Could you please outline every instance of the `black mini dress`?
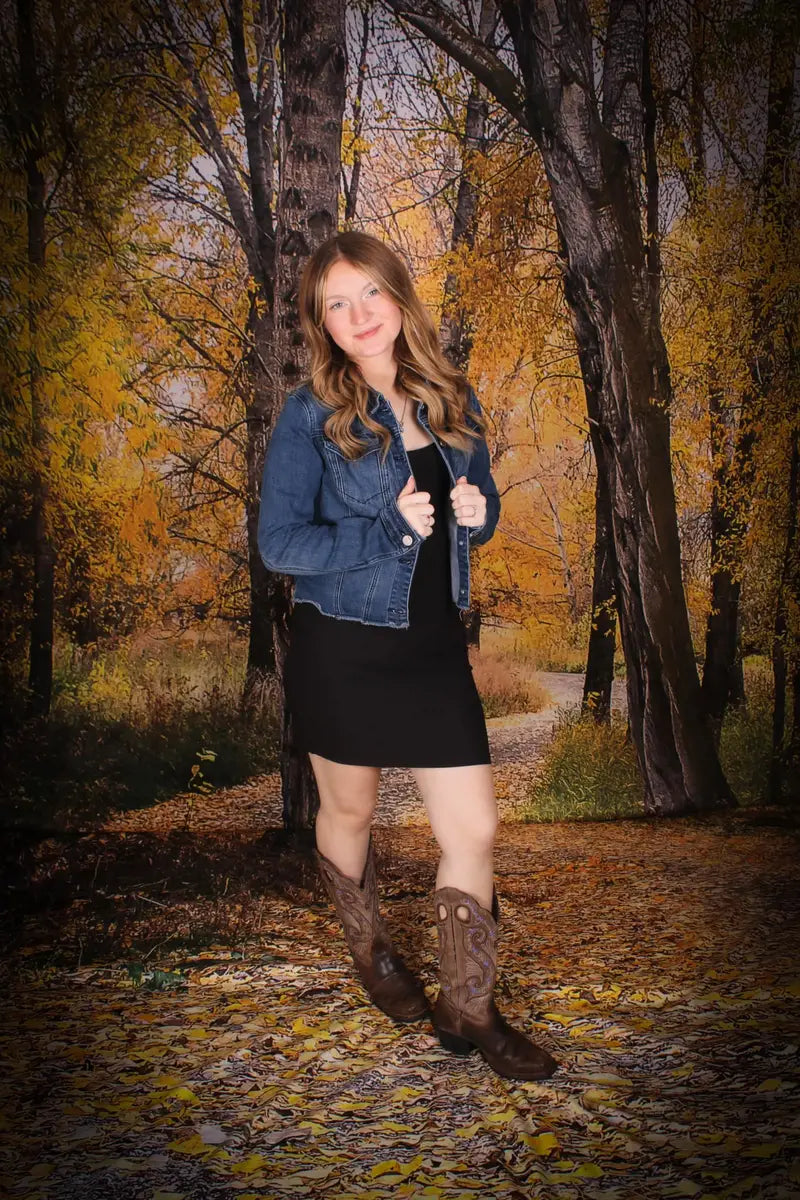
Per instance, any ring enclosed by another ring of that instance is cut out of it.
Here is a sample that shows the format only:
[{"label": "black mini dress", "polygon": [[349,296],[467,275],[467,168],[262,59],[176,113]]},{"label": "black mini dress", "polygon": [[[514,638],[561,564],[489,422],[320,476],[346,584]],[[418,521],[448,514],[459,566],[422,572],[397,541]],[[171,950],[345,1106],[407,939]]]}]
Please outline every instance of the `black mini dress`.
[{"label": "black mini dress", "polygon": [[381,767],[450,766],[491,763],[484,713],[469,661],[465,630],[451,594],[448,525],[450,478],[439,449],[432,443],[408,452],[417,489],[430,491],[435,520],[431,534],[420,543],[409,596],[409,628],[399,628],[330,617],[308,601],[294,604],[290,625],[290,645],[284,665],[284,683],[293,725],[293,741],[298,748],[345,764]]}]

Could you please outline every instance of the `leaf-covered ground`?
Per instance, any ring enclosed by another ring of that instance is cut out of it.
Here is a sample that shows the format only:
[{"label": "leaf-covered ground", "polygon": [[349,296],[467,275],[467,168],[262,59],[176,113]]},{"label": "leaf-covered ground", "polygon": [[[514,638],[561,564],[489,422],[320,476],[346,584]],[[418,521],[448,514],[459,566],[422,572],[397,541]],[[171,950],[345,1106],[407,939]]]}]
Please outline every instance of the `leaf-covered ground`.
[{"label": "leaf-covered ground", "polygon": [[[509,1020],[544,1044],[562,1064],[550,1081],[522,1083],[499,1079],[477,1054],[462,1060],[443,1051],[428,1025],[398,1027],[372,1006],[354,975],[334,912],[304,860],[286,847],[281,834],[103,831],[15,847],[2,990],[4,1191],[11,1197],[95,1200],[217,1197],[481,1197],[787,1197],[800,1195],[798,833],[729,816],[700,820],[500,826],[496,845],[496,878],[501,907],[498,1004]],[[436,998],[436,940],[431,900],[439,851],[427,826],[375,827],[384,911],[400,950]]]}]

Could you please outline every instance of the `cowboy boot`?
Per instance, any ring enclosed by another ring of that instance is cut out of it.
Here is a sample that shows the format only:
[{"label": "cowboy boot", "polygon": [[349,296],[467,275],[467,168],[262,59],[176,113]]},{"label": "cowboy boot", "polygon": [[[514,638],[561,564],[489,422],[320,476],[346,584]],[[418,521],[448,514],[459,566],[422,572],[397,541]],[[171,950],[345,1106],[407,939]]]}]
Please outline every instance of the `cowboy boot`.
[{"label": "cowboy boot", "polygon": [[454,887],[443,887],[434,892],[440,960],[440,990],[432,1012],[432,1021],[442,1046],[456,1054],[467,1055],[476,1047],[491,1068],[502,1077],[524,1080],[548,1078],[557,1068],[558,1062],[520,1032],[508,1025],[496,1007],[493,996],[496,973],[496,953],[499,907],[494,891],[491,912],[482,907],[473,896]]},{"label": "cowboy boot", "polygon": [[378,909],[378,892],[373,838],[370,834],[367,858],[360,885],[355,879],[345,875],[315,847],[317,865],[329,896],[343,925],[344,933],[358,973],[373,1002],[384,1012],[398,1022],[411,1022],[429,1015],[428,1003],[422,988],[394,948]]}]

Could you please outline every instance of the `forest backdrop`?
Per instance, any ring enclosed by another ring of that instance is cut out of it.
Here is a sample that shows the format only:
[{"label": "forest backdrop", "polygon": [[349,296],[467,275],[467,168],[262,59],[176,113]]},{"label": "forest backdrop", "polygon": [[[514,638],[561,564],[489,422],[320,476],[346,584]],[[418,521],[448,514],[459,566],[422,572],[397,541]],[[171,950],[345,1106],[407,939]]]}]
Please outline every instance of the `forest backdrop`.
[{"label": "forest backdrop", "polygon": [[3,268],[0,295],[2,398],[0,632],[8,806],[16,823],[47,819],[44,793],[63,788],[66,807],[79,812],[81,787],[104,785],[97,803],[142,802],[159,786],[204,787],[281,762],[287,825],[308,825],[316,799],[307,761],[293,751],[280,688],[290,587],[260,563],[255,536],[262,465],[271,426],[287,392],[306,372],[295,307],[297,281],[310,251],[337,228],[364,228],[403,253],[452,357],[471,378],[490,421],[488,440],[504,510],[494,539],[475,551],[470,636],[483,647],[496,634],[545,669],[587,670],[585,709],[607,724],[613,670],[626,673],[630,730],[648,813],[701,812],[751,798],[779,803],[796,795],[800,738],[800,622],[797,187],[798,10],[787,0],[565,0],[562,5],[465,0],[344,4],[343,0],[134,0],[108,9],[79,0],[5,0],[1,47]]}]

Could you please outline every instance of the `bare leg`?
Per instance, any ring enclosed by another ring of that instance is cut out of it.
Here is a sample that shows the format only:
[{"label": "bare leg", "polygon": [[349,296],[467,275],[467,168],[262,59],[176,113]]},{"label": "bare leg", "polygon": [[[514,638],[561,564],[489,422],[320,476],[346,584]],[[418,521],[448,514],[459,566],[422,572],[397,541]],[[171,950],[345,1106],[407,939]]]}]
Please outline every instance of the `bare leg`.
[{"label": "bare leg", "polygon": [[485,908],[491,912],[494,874],[493,849],[497,823],[497,809],[490,763],[456,767],[414,768],[412,773],[420,790],[441,855],[436,878],[436,888],[452,886],[470,894]]},{"label": "bare leg", "polygon": [[360,883],[366,861],[371,825],[375,808],[381,772],[380,768],[342,764],[312,753],[309,756],[320,796],[320,805],[315,827],[317,849],[346,875]]}]

